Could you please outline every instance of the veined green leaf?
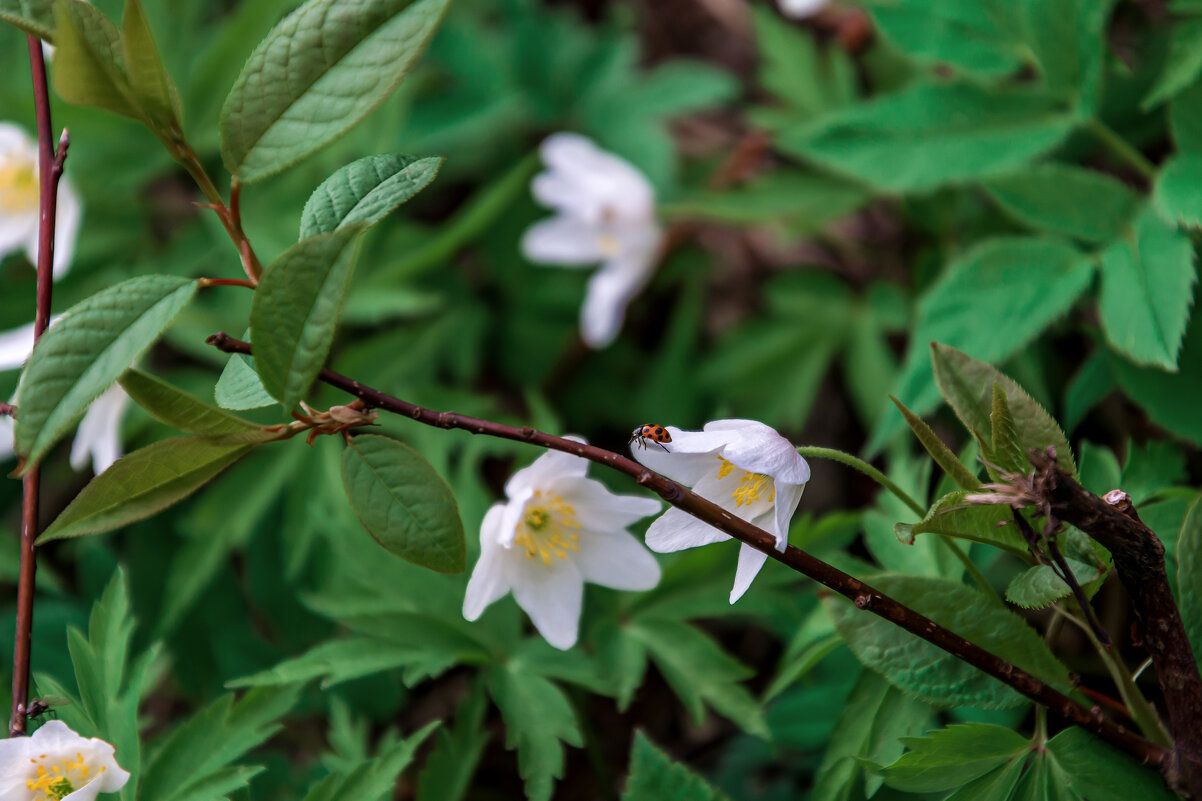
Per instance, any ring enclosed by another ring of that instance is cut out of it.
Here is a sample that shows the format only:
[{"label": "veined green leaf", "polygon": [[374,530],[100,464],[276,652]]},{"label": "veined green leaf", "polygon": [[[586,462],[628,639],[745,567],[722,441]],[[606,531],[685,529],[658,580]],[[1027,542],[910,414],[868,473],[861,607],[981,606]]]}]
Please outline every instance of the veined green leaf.
[{"label": "veined green leaf", "polygon": [[621,801],[727,801],[727,796],[709,785],[700,777],[683,764],[674,762],[663,752],[654,746],[641,731],[636,731],[632,749],[629,776]]},{"label": "veined green leaf", "polygon": [[[871,613],[860,610],[841,597],[831,596],[823,600],[840,634],[863,664],[881,675],[894,686],[937,706],[972,706],[988,708],[1004,708],[1024,703],[1024,698],[1008,686],[928,642]],[[1056,686],[1067,688],[1070,682],[1068,671],[1053,655],[1037,632],[1022,618],[984,597],[980,592],[955,580],[901,575],[884,575],[871,579],[876,588],[977,645]]]},{"label": "veined green leaf", "polygon": [[316,234],[330,232],[346,225],[362,222],[368,227],[374,225],[430,183],[435,177],[442,162],[441,157],[417,158],[400,155],[376,155],[363,158],[341,168],[320,184],[307,201],[302,214],[300,238],[304,239]]},{"label": "veined green leaf", "polygon": [[[278,403],[264,388],[255,368],[253,358],[232,353],[214,388],[214,397],[221,408],[233,410],[244,410],[267,407]],[[245,336],[249,338],[249,330]]]},{"label": "veined green leaf", "polygon": [[1142,801],[1174,801],[1178,797],[1169,791],[1158,771],[1139,764],[1136,760],[1079,727],[1070,727],[1052,738],[1047,744],[1048,753],[1054,758],[1059,771],[1060,782],[1073,792],[1092,801],[1127,801],[1138,798]]},{"label": "veined green leaf", "polygon": [[0,21],[10,24],[25,32],[49,43],[53,43],[55,22],[54,21],[53,0],[0,0]]},{"label": "veined green leaf", "polygon": [[1146,111],[1175,96],[1195,82],[1202,70],[1202,19],[1194,18],[1179,21],[1173,25],[1169,41],[1169,51],[1159,76],[1141,103],[1141,109]]},{"label": "veined green leaf", "polygon": [[1024,559],[1029,556],[1025,540],[1013,529],[1011,509],[1005,504],[969,504],[964,499],[970,492],[958,490],[943,496],[933,505],[925,518],[911,527],[911,532],[915,535],[925,533],[940,534],[990,545],[1004,549]]},{"label": "veined green leaf", "polygon": [[991,429],[990,450],[985,452],[988,461],[1008,471],[1021,473],[1027,470],[1028,464],[1026,456],[1021,447],[1015,426],[1015,422],[1010,410],[1006,393],[999,383],[994,383],[990,416]]},{"label": "veined green leaf", "polygon": [[416,801],[461,801],[472,783],[473,776],[491,736],[491,732],[484,725],[487,700],[481,681],[475,680],[472,684],[466,698],[458,704],[451,733],[444,727],[438,731],[433,749],[426,759],[417,783]]},{"label": "veined green leaf", "polygon": [[322,687],[326,688],[371,674],[403,668],[410,669],[416,667],[424,677],[436,676],[453,666],[454,659],[443,653],[418,646],[398,644],[367,636],[356,636],[322,643],[301,656],[286,660],[269,669],[227,682],[229,688],[284,685],[307,682],[320,677]]},{"label": "veined green leaf", "polygon": [[83,0],[58,0],[54,6],[56,51],[53,80],[56,93],[69,103],[98,108],[138,120],[142,119],[126,70],[120,31],[104,14]]},{"label": "veined green leaf", "polygon": [[1202,501],[1195,501],[1190,507],[1182,526],[1176,546],[1178,596],[1184,626],[1195,655],[1202,654]]},{"label": "veined green leaf", "polygon": [[[1071,589],[1055,572],[1050,565],[1043,564],[1032,566],[1011,581],[1006,590],[1006,599],[1012,603],[1027,608],[1044,608],[1071,594]],[[1088,586],[1104,576],[1099,567],[1070,558],[1066,558],[1065,562],[1088,598],[1097,590],[1097,585]]]},{"label": "veined green leaf", "polygon": [[1202,227],[1202,154],[1188,153],[1171,158],[1162,164],[1154,184],[1153,201],[1156,208],[1167,220],[1194,227]]},{"label": "veined green leaf", "polygon": [[214,437],[257,429],[258,425],[222,411],[146,373],[132,369],[126,371],[119,380],[122,386],[134,401],[159,421],[191,434]]},{"label": "veined green leaf", "polygon": [[924,448],[945,473],[962,489],[972,490],[980,487],[980,481],[960,460],[922,419],[916,415],[896,398],[891,396],[889,397],[901,412],[905,420]]},{"label": "veined green leaf", "polygon": [[122,53],[132,93],[142,114],[152,125],[161,138],[182,137],[182,110],[177,90],[166,70],[140,0],[125,0],[121,32]]},{"label": "veined green leaf", "polygon": [[448,485],[417,451],[391,438],[378,435],[360,435],[352,438],[342,456],[343,483],[352,508],[369,533],[388,551],[416,564],[444,573],[461,572],[465,566],[465,548],[464,533],[455,499]]},{"label": "veined green leaf", "polygon": [[418,748],[439,725],[440,721],[433,721],[402,741],[381,747],[380,752],[377,756],[352,768],[332,774],[323,779],[305,795],[303,801],[349,801],[353,799],[380,799],[396,787],[399,774],[411,764]]},{"label": "veined green leaf", "polygon": [[1073,116],[1061,101],[1027,91],[992,89],[969,83],[919,83],[896,94],[851,107],[819,120],[816,125],[783,133],[777,143],[785,150],[856,178],[887,192],[923,192],[948,184],[998,174],[1018,167],[1056,146],[1073,128]]},{"label": "veined green leaf", "polygon": [[1017,732],[1002,726],[980,723],[951,725],[918,738],[907,738],[903,741],[909,750],[898,760],[884,769],[885,785],[910,793],[940,793],[955,789],[985,775],[1031,748],[1031,742]]},{"label": "veined green leaf", "polygon": [[1152,365],[1171,371],[1175,370],[1191,307],[1196,278],[1193,248],[1188,237],[1162,220],[1153,209],[1147,208],[1137,220],[1133,236],[1108,247],[1102,258],[1102,287],[1099,306],[1104,330],[1110,343],[1135,363]]},{"label": "veined green leaf", "polygon": [[352,270],[357,238],[362,229],[361,225],[352,225],[335,231],[304,239],[281,254],[266,269],[254,295],[251,316],[251,333],[256,369],[265,389],[287,409],[294,408],[320,372],[331,347],[340,317],[342,304]]},{"label": "veined green leaf", "polygon": [[38,539],[39,544],[53,540],[105,532],[151,516],[190,495],[255,446],[246,442],[225,443],[201,437],[181,437],[161,441],[126,455],[90,481]]},{"label": "veined green leaf", "polygon": [[119,377],[158,338],[196,291],[196,281],[180,277],[151,275],[134,278],[101,291],[69,309],[37,343],[25,367],[17,400],[19,410],[14,433],[14,449],[26,459],[26,466],[37,462],[83,415],[88,405]]},{"label": "veined green leaf", "polygon": [[1021,223],[1035,229],[1061,234],[1091,242],[1109,241],[1119,235],[1135,214],[1140,197],[1117,180],[1102,173],[1066,164],[1048,163],[1028,166],[1012,173],[987,179],[981,185],[1002,209]]},{"label": "veined green leaf", "polygon": [[513,670],[503,665],[496,665],[488,669],[485,675],[489,692],[499,708],[506,725],[506,747],[517,748],[520,774],[526,782],[526,797],[532,801],[550,801],[554,780],[564,774],[563,742],[581,748],[583,740],[572,706],[558,686],[533,673]]},{"label": "veined green leaf", "polygon": [[394,91],[425,46],[444,15],[450,0],[309,0],[281,21],[254,51],[226,100],[221,116],[222,151],[227,169],[246,183],[274,174],[329,143],[358,123]]}]

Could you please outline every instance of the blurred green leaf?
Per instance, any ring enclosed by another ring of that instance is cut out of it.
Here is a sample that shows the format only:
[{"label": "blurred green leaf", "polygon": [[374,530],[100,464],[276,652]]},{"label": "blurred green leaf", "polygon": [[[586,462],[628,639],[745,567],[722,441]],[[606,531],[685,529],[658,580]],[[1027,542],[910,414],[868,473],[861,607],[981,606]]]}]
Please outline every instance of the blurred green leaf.
[{"label": "blurred green leaf", "polygon": [[954,725],[932,731],[924,736],[904,740],[908,751],[898,760],[883,770],[884,780],[888,786],[910,793],[944,792],[958,788],[1030,752],[1033,744],[1020,734],[1002,726],[979,723]]},{"label": "blurred green leaf", "polygon": [[359,636],[332,640],[321,644],[301,656],[284,661],[267,670],[227,682],[228,688],[265,687],[304,683],[320,677],[323,689],[376,673],[400,669],[415,670],[424,678],[441,674],[453,664],[453,659],[438,650],[394,643],[371,637]]},{"label": "blurred green leaf", "polygon": [[792,231],[816,231],[827,223],[850,214],[869,200],[869,193],[864,189],[840,179],[794,170],[777,169],[748,184],[722,192],[707,190],[693,197],[686,197],[665,207],[664,214],[673,217],[711,219],[723,222],[748,225],[761,225],[776,221],[787,223]]},{"label": "blurred green leaf", "polygon": [[329,775],[304,795],[304,801],[348,801],[352,799],[377,799],[382,797],[396,786],[399,774],[412,763],[417,750],[440,723],[434,720],[404,740],[383,747],[375,757],[349,770]]},{"label": "blurred green leaf", "polygon": [[475,681],[455,712],[453,729],[449,734],[446,727],[440,728],[435,736],[434,747],[427,758],[418,779],[416,801],[461,801],[467,793],[478,765],[491,737],[490,731],[483,726],[487,704],[482,681]]},{"label": "blurred green leaf", "polygon": [[1072,130],[1073,118],[1060,101],[1027,91],[991,89],[968,83],[918,83],[896,94],[872,100],[825,117],[812,126],[782,133],[777,143],[782,149],[873,185],[883,192],[923,192],[945,185],[1013,170],[1056,146]]},{"label": "blurred green leaf", "polygon": [[244,182],[259,180],[284,169],[344,134],[384,101],[395,90],[434,33],[450,0],[309,0],[275,27],[255,50],[227,98],[221,114],[222,151],[227,169]]},{"label": "blurred green leaf", "polygon": [[249,431],[259,428],[256,424],[226,413],[148,374],[135,369],[125,371],[119,380],[122,387],[136,403],[161,422],[190,434],[212,437]]},{"label": "blurred green leaf", "polygon": [[971,493],[961,489],[943,496],[933,505],[925,518],[912,526],[911,530],[914,535],[925,533],[940,534],[999,547],[1025,559],[1028,551],[1025,541],[1014,529],[1010,508],[1004,504],[968,504],[964,498]]},{"label": "blurred green leaf", "polygon": [[1130,441],[1120,480],[1107,489],[1121,486],[1135,504],[1140,505],[1174,485],[1185,482],[1187,478],[1186,457],[1178,445],[1170,441],[1149,440],[1141,445]]},{"label": "blurred green leaf", "polygon": [[287,409],[293,409],[308,390],[324,365],[338,326],[342,304],[349,282],[362,223],[301,240],[278,257],[267,267],[255,292],[251,315],[251,333],[256,369],[265,389]]},{"label": "blurred green leaf", "polygon": [[1157,366],[1170,371],[1175,370],[1191,308],[1196,277],[1193,248],[1188,237],[1162,221],[1150,207],[1136,221],[1134,235],[1113,245],[1103,253],[1101,270],[1103,278],[1099,306],[1104,330],[1110,343],[1120,352],[1136,363]]},{"label": "blurred green leaf", "polygon": [[770,701],[804,676],[826,656],[834,650],[842,641],[835,631],[829,615],[819,606],[815,606],[798,627],[781,658],[776,675],[763,695],[764,702]]},{"label": "blurred green leaf", "polygon": [[31,464],[36,462],[79,421],[88,406],[161,336],[165,329],[196,292],[196,283],[189,279],[171,276],[148,275],[130,279],[100,291],[69,309],[37,343],[25,367],[17,401],[20,411],[14,430],[14,449]]},{"label": "blurred green leaf", "polygon": [[[846,106],[855,99],[857,92],[854,62],[841,47],[820,47],[810,31],[792,24],[767,7],[754,5],[751,10],[760,59],[756,77],[763,88],[785,104],[787,112],[778,112],[774,109],[770,112],[796,123],[798,115],[807,120]],[[759,115],[760,120],[768,110],[760,108]]]},{"label": "blurred green leaf", "polygon": [[178,93],[161,60],[159,49],[149,25],[141,0],[125,0],[121,32],[121,46],[132,95],[141,113],[154,128],[161,138],[182,138],[182,111]]},{"label": "blurred green leaf", "polygon": [[1111,353],[1109,360],[1115,376],[1126,395],[1142,407],[1154,421],[1176,435],[1202,444],[1202,416],[1197,415],[1197,399],[1202,396],[1202,324],[1188,327],[1177,363],[1178,370],[1175,374],[1153,367],[1141,367]]},{"label": "blurred green leaf", "polygon": [[871,6],[871,14],[882,35],[894,46],[909,56],[920,60],[953,65],[959,69],[985,77],[999,77],[1013,72],[1023,64],[1025,54],[1014,38],[1014,26],[1006,24],[1005,14],[1020,7],[1020,2],[1004,3],[987,2],[964,3],[953,0],[919,0],[888,5]]},{"label": "blurred green leaf", "polygon": [[1190,507],[1182,526],[1176,547],[1178,595],[1183,623],[1195,655],[1202,654],[1202,502],[1195,501]]},{"label": "blurred green leaf", "polygon": [[1089,357],[1070,382],[1065,392],[1063,418],[1064,426],[1067,431],[1071,432],[1079,425],[1090,410],[1117,388],[1115,377],[1105,352],[1099,351]]},{"label": "blurred green leaf", "polygon": [[1109,241],[1120,234],[1135,214],[1140,196],[1115,179],[1099,172],[1065,164],[1046,163],[1027,167],[1016,172],[987,179],[983,182],[984,189],[1003,210],[1026,226],[1091,242]]},{"label": "blurred green leaf", "polygon": [[727,801],[727,796],[710,786],[699,776],[682,763],[673,762],[670,757],[650,742],[640,730],[635,735],[631,753],[629,777],[621,801]]},{"label": "blurred green leaf", "polygon": [[1080,458],[1080,470],[1078,478],[1083,487],[1095,494],[1100,496],[1111,490],[1122,486],[1120,465],[1114,453],[1108,448],[1086,441],[1082,441],[1079,448]]},{"label": "blurred green leaf", "polygon": [[957,486],[967,490],[977,489],[980,485],[980,481],[943,442],[925,422],[894,397],[889,397],[900,411],[907,423],[926,451],[945,473]]},{"label": "blurred green leaf", "polygon": [[1194,82],[1202,72],[1202,19],[1193,18],[1178,21],[1172,26],[1169,43],[1169,50],[1160,74],[1155,83],[1148,91],[1140,106],[1142,110],[1147,111],[1180,93]]},{"label": "blurred green leaf", "polygon": [[1135,759],[1115,749],[1095,736],[1078,727],[1071,727],[1052,738],[1047,744],[1047,749],[1059,769],[1060,779],[1073,792],[1092,801],[1127,801],[1134,798],[1149,801],[1169,801],[1177,797],[1168,790],[1157,771],[1139,764]]},{"label": "blurred green leaf", "polygon": [[1202,179],[1202,154],[1189,153],[1171,158],[1164,162],[1156,178],[1153,193],[1153,202],[1156,210],[1168,220],[1181,225],[1197,227],[1202,225],[1202,191],[1198,188]]},{"label": "blurred green leaf", "polygon": [[591,638],[599,665],[612,682],[619,711],[626,711],[645,676],[647,660],[646,651],[636,636],[632,636],[626,627],[610,621],[596,627],[595,637]]},{"label": "blurred green leaf", "polygon": [[367,227],[373,226],[430,183],[436,177],[442,158],[433,157],[420,159],[401,155],[377,155],[365,157],[343,167],[324,181],[311,195],[302,212],[300,238],[305,239],[317,234],[331,232],[347,225],[362,223]]},{"label": "blurred green leaf", "polygon": [[54,0],[0,0],[0,21],[10,24],[42,40],[53,43],[55,23],[54,18]]},{"label": "blurred green leaf", "polygon": [[98,108],[137,120],[142,119],[124,62],[121,32],[104,14],[83,0],[57,0],[54,7],[56,52],[53,79],[56,94],[69,103]]},{"label": "blurred green leaf", "polygon": [[454,496],[444,480],[417,451],[393,439],[377,435],[359,435],[351,439],[343,453],[342,476],[348,499],[357,516],[375,540],[389,552],[416,564],[444,573],[461,572],[465,566],[465,547],[463,527]]},{"label": "blurred green leaf", "polygon": [[278,401],[268,393],[258,375],[253,358],[237,354],[231,354],[214,388],[215,399],[222,408],[234,410],[246,410],[275,405]]},{"label": "blurred green leaf", "polygon": [[1169,115],[1170,131],[1180,153],[1185,154],[1202,154],[1202,82],[1196,82],[1171,100],[1169,106]]}]

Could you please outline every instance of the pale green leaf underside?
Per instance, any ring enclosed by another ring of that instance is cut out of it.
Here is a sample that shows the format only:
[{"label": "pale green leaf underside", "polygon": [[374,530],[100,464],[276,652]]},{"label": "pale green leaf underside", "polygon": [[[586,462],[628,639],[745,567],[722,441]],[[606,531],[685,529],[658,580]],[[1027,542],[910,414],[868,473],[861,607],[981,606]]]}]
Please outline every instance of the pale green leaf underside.
[{"label": "pale green leaf underside", "polygon": [[221,408],[233,410],[244,410],[260,408],[273,405],[278,402],[265,389],[256,371],[253,359],[239,354],[232,354],[220,376],[214,390],[215,400]]},{"label": "pale green leaf underside", "polygon": [[129,370],[119,378],[121,385],[135,402],[159,421],[191,434],[206,436],[218,436],[252,430],[258,428],[256,424],[242,419],[216,408],[152,376],[137,370]]},{"label": "pale green leaf underside", "polygon": [[963,490],[956,490],[940,498],[931,508],[926,518],[912,526],[912,534],[940,534],[990,545],[1004,549],[1022,558],[1027,558],[1028,546],[1012,525],[998,525],[1013,520],[1009,506],[992,504],[968,504],[964,498],[971,493]]},{"label": "pale green leaf underside", "polygon": [[[1059,578],[1050,565],[1035,565],[1014,578],[1006,588],[1006,599],[1012,603],[1027,608],[1043,608],[1071,594],[1071,590],[1067,584]],[[1088,583],[1101,577],[1101,572],[1098,566],[1089,564],[1067,557],[1066,562],[1080,586],[1085,587]]]},{"label": "pale green leaf underside", "polygon": [[102,109],[135,119],[142,119],[126,70],[120,31],[104,14],[83,0],[59,0],[55,6],[55,41],[57,48],[52,76],[56,92],[69,103]]},{"label": "pale green leaf underside", "polygon": [[300,239],[320,233],[330,232],[346,225],[362,222],[370,228],[430,183],[436,177],[442,158],[433,157],[418,159],[401,155],[376,155],[362,158],[340,169],[324,181],[311,195],[302,212]]},{"label": "pale green leaf underside", "polygon": [[14,450],[34,463],[78,422],[89,404],[119,377],[157,339],[196,292],[196,281],[180,277],[151,275],[134,278],[101,291],[69,309],[37,343],[23,373],[17,401],[20,412],[15,423]]},{"label": "pale green leaf underside", "polygon": [[448,0],[310,0],[280,22],[255,49],[226,100],[221,116],[222,151],[227,168],[245,182],[255,181],[286,168],[349,130],[391,94],[423,49],[444,14]]},{"label": "pale green leaf underside", "polygon": [[356,515],[371,534],[386,550],[416,564],[444,573],[460,572],[465,568],[465,547],[463,527],[454,496],[445,482],[418,452],[398,441],[380,435],[360,435],[352,439],[342,456],[342,477],[347,496]]},{"label": "pale green leaf underside", "polygon": [[53,42],[54,20],[52,0],[0,0],[0,22],[8,23],[29,34],[48,42]]}]

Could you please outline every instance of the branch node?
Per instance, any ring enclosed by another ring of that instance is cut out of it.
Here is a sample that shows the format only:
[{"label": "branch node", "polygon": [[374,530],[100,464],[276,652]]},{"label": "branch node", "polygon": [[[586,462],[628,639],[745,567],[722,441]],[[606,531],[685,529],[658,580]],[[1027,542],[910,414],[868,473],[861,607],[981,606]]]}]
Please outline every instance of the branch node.
[{"label": "branch node", "polygon": [[857,609],[863,610],[867,609],[871,606],[873,599],[871,594],[859,594],[852,600]]}]

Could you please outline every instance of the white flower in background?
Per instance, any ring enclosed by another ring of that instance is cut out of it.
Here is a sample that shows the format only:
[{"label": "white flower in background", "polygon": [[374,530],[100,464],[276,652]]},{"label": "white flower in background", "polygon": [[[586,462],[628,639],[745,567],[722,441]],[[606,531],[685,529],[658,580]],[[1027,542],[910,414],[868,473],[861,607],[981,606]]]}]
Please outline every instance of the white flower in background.
[{"label": "white flower in background", "polygon": [[[120,436],[120,421],[130,398],[119,384],[115,384],[94,400],[80,423],[71,451],[70,462],[74,469],[83,470],[91,460],[95,474],[103,472],[122,455]],[[0,332],[0,371],[20,368],[31,353],[34,344],[33,323],[5,332]],[[13,457],[13,419],[8,416],[0,416],[0,460]],[[5,801],[4,796],[0,793],[0,801]],[[52,317],[51,325],[57,319]]]},{"label": "white flower in background", "polygon": [[526,258],[534,263],[583,268],[601,261],[601,266],[590,279],[581,315],[581,336],[591,348],[604,348],[618,336],[628,303],[649,281],[664,235],[655,217],[655,192],[646,177],[628,162],[597,147],[591,140],[577,134],[561,133],[548,137],[539,149],[547,170],[534,177],[531,191],[538,202],[555,210],[556,216],[533,225],[524,235],[521,247]]},{"label": "white flower in background", "polygon": [[116,763],[113,745],[97,738],[83,738],[61,721],[49,721],[28,737],[13,737],[0,742],[0,798],[4,801],[93,801],[99,793],[115,793],[127,783],[130,774]]},{"label": "white flower in background", "polygon": [[[37,260],[39,217],[39,175],[37,142],[16,125],[0,122],[0,258],[18,249],[23,249],[29,261],[36,265]],[[82,212],[80,201],[69,181],[65,177],[60,180],[57,203],[53,272],[56,279],[66,272],[72,260]]]},{"label": "white flower in background", "polygon": [[550,450],[528,467],[515,473],[504,488],[509,501],[492,506],[481,525],[481,555],[473,570],[465,596],[463,614],[467,620],[476,620],[487,606],[511,592],[541,635],[554,647],[567,650],[576,642],[585,581],[621,590],[647,590],[657,585],[661,573],[655,558],[625,529],[636,521],[660,511],[661,503],[651,498],[616,495],[599,482],[586,477],[588,462],[583,458]]},{"label": "white flower in background", "polygon": [[[675,427],[666,427],[672,439],[662,448],[631,448],[635,456],[641,463],[690,488],[733,514],[764,529],[775,537],[778,551],[785,551],[790,521],[811,473],[807,462],[797,452],[793,445],[764,423],[748,420],[733,419],[709,422],[701,432],[683,431]],[[646,539],[648,547],[662,554],[731,539],[727,534],[676,508],[671,508],[648,528]],[[730,602],[734,603],[744,594],[768,557],[745,543],[741,546]]]},{"label": "white flower in background", "polygon": [[831,0],[779,0],[779,5],[781,13],[789,18],[800,19],[807,18],[816,14],[828,5]]}]

